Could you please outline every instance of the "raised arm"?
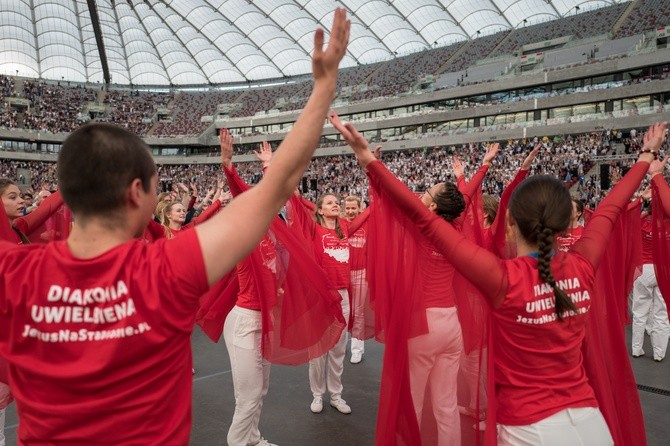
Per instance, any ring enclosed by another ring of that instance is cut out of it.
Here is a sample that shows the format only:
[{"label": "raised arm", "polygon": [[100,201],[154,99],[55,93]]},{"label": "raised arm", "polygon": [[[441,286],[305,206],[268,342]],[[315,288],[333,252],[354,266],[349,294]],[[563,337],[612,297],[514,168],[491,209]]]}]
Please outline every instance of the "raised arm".
[{"label": "raised arm", "polygon": [[366,168],[373,188],[380,194],[388,195],[392,203],[419,228],[422,234],[458,269],[460,273],[478,287],[494,307],[499,306],[503,300],[508,286],[503,262],[496,256],[468,240],[451,225],[431,212],[413,193],[384,167],[382,163],[375,160],[366,140],[350,123],[343,124],[338,120],[333,123],[354,151],[361,167]]},{"label": "raised arm", "polygon": [[34,211],[27,215],[14,220],[13,225],[25,235],[29,235],[43,224],[64,204],[60,192],[56,191],[44,200]]},{"label": "raised arm", "polygon": [[350,23],[346,18],[346,10],[337,8],[328,45],[324,51],[324,32],[320,29],[316,30],[312,66],[314,85],[312,93],[294,127],[284,140],[275,154],[272,164],[259,184],[235,199],[215,217],[195,228],[202,250],[209,283],[213,284],[251,252],[264,235],[272,220],[294,191],[319,142],[326,115],[335,94],[339,64],[345,53],[349,36]]},{"label": "raised arm", "polygon": [[502,192],[496,216],[491,226],[494,236],[500,231],[504,231],[505,225],[505,214],[509,204],[509,201],[513,192],[522,181],[527,178],[531,167],[542,145],[541,144],[537,144],[524,160],[519,170],[513,179]]},{"label": "raised arm", "polygon": [[597,269],[607,245],[611,233],[621,212],[627,205],[631,197],[638,188],[665,137],[666,124],[653,124],[645,135],[643,148],[637,162],[612,190],[599,205],[585,227],[582,237],[574,244],[571,250],[580,254],[590,262],[594,269]]}]

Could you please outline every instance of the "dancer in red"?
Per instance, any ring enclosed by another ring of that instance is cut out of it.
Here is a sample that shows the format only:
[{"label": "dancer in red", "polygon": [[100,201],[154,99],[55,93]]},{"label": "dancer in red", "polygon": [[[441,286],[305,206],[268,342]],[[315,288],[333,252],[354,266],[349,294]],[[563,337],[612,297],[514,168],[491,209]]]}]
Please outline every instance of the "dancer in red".
[{"label": "dancer in red", "polygon": [[[381,391],[392,391],[385,386],[400,380],[390,377],[400,368],[409,367],[409,385],[416,421],[423,432],[421,440],[424,444],[457,445],[461,444],[460,420],[457,402],[457,380],[463,347],[462,331],[457,310],[457,293],[453,286],[455,270],[426,237],[419,236],[416,240],[417,250],[414,265],[417,273],[412,275],[414,292],[401,298],[406,302],[414,302],[401,314],[412,315],[400,323],[396,320],[383,323],[387,339]],[[479,189],[491,163],[498,151],[500,145],[492,144],[483,158],[482,166],[466,186],[462,169],[455,169],[458,180],[462,185],[463,194],[455,183],[438,183],[426,191],[417,202],[433,213],[460,229],[462,222],[461,214]],[[395,298],[376,296],[374,301],[389,307],[388,314],[397,314],[401,303]],[[328,118],[347,140],[347,130],[335,115]],[[437,433],[430,427],[434,415]],[[377,258],[373,263],[384,263],[383,258]],[[375,231],[386,231],[375,224]],[[398,335],[407,328],[407,335]],[[389,269],[386,274],[394,275]]]},{"label": "dancer in red", "polygon": [[148,147],[140,138],[116,126],[96,123],[84,126],[68,136],[58,157],[59,190],[75,216],[74,226],[67,241],[28,247],[3,243],[0,252],[0,353],[10,362],[9,375],[21,421],[18,431],[19,442],[61,444],[188,444],[191,422],[191,354],[190,341],[199,297],[250,252],[262,238],[273,218],[295,189],[318,144],[326,114],[336,91],[338,65],[346,51],[350,26],[344,10],[337,9],[327,49],[323,50],[324,31],[316,31],[313,61],[314,88],[301,116],[278,150],[273,163],[262,181],[210,220],[174,238],[149,244],[135,238],[143,233],[156,205],[157,172]]},{"label": "dancer in red", "polygon": [[642,180],[664,139],[666,124],[657,124],[650,128],[637,163],[600,205],[588,224],[581,239],[566,253],[552,251],[555,235],[568,228],[572,207],[568,192],[558,180],[543,176],[528,179],[517,188],[510,201],[509,229],[517,249],[517,258],[504,260],[469,241],[450,225],[436,217],[416,200],[411,192],[371,156],[366,140],[348,123],[345,137],[380,194],[380,200],[389,199],[403,215],[410,216],[441,253],[467,278],[475,284],[488,300],[493,309],[496,346],[495,361],[495,378],[498,404],[499,444],[588,444],[597,445],[614,444],[584,370],[581,349],[593,287],[595,270],[599,265],[615,221]]}]

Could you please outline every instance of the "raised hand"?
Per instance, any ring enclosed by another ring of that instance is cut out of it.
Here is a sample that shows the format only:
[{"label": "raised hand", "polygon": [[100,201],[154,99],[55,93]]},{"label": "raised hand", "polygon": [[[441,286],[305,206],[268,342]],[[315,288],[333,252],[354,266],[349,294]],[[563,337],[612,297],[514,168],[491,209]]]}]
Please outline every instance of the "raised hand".
[{"label": "raised hand", "polygon": [[377,145],[373,151],[373,154],[376,159],[379,160],[381,159],[381,155],[382,145]]},{"label": "raised hand", "polygon": [[653,160],[650,164],[648,172],[652,177],[656,175],[661,174],[663,173],[666,165],[670,156],[666,156],[662,161],[657,160]]},{"label": "raised hand", "polygon": [[314,38],[314,50],[312,60],[312,70],[315,81],[332,81],[334,86],[337,79],[338,67],[340,62],[344,56],[348,42],[351,22],[346,19],[346,10],[342,8],[337,8],[335,14],[327,48],[323,51],[324,39],[324,31],[320,28],[316,30]]},{"label": "raised hand", "polygon": [[537,155],[542,147],[542,146],[543,145],[538,143],[533,149],[527,156],[524,160],[521,166],[522,171],[523,170],[529,170]]},{"label": "raised hand", "polygon": [[454,175],[457,179],[464,176],[465,172],[465,167],[464,165],[457,156],[454,156],[452,162]]},{"label": "raised hand", "polygon": [[269,167],[272,156],[272,150],[271,146],[267,141],[263,141],[259,147],[260,151],[254,151],[254,155],[255,155],[257,159],[263,163],[263,167]]},{"label": "raised hand", "polygon": [[657,152],[663,143],[665,139],[666,135],[667,123],[663,122],[651,125],[648,130],[645,134],[643,140],[643,146],[642,150],[650,150],[653,152]]},{"label": "raised hand", "polygon": [[491,162],[495,157],[498,154],[500,147],[499,143],[494,143],[490,145],[489,145],[486,153],[483,160],[483,165],[490,165]]},{"label": "raised hand", "polygon": [[328,119],[334,127],[335,127],[352,149],[360,165],[364,167],[376,158],[369,149],[368,141],[357,130],[351,123],[343,124],[335,111],[331,111],[328,116]]},{"label": "raised hand", "polygon": [[228,129],[220,129],[220,138],[221,158],[223,167],[229,168],[232,166],[233,146],[233,137],[230,133]]}]

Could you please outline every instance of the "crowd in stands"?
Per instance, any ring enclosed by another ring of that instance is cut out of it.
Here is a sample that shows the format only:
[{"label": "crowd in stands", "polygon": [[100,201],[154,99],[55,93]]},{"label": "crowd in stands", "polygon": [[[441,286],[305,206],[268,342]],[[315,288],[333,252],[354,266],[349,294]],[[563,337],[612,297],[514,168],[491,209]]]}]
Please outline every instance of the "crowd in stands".
[{"label": "crowd in stands", "polygon": [[[593,157],[610,153],[614,145],[624,150],[639,143],[639,138],[631,143],[624,139],[621,132],[602,131],[580,135],[537,139],[510,140],[506,142],[495,160],[483,186],[483,192],[498,196],[516,173],[528,152],[537,144],[543,145],[533,169],[533,173],[552,175],[563,180],[567,187],[574,185],[587,202],[596,203],[602,195],[599,189],[590,189],[586,175],[593,165]],[[382,161],[414,191],[420,192],[440,181],[454,181],[452,170],[452,160],[455,155],[468,166],[470,175],[477,169],[486,150],[485,143],[459,146],[441,146],[420,150],[383,152]],[[308,198],[313,199],[325,193],[332,193],[342,196],[352,194],[368,197],[366,174],[358,167],[353,155],[315,157],[305,175],[308,190],[303,191]],[[164,164],[159,166],[159,191],[168,192],[180,188],[180,183],[190,190],[196,189],[201,200],[222,176],[220,164],[204,164],[176,165]],[[4,161],[0,161],[0,176],[16,179],[18,183],[37,192],[45,185],[55,185],[55,164],[41,161]],[[254,162],[236,163],[239,174],[250,184],[256,184],[262,177],[260,163]],[[314,190],[309,188],[314,184],[318,187]],[[27,183],[26,172],[30,177]]]},{"label": "crowd in stands", "polygon": [[98,91],[80,86],[68,87],[30,80],[24,82],[22,96],[30,100],[32,105],[29,110],[25,112],[23,122],[24,128],[55,133],[72,131],[81,125],[81,112],[87,104],[96,100]]},{"label": "crowd in stands", "polygon": [[151,120],[153,119],[157,108],[167,108],[173,98],[173,93],[159,93],[132,91],[116,91],[112,90],[107,93],[103,103],[107,106],[104,121],[123,126],[132,132],[141,135],[146,135],[150,129],[155,123]]},{"label": "crowd in stands", "polygon": [[666,0],[642,0],[636,8],[631,13],[619,30],[616,37],[621,37],[630,36],[650,30],[654,30],[660,27],[670,26],[670,3]]},{"label": "crowd in stands", "polygon": [[[230,118],[252,116],[260,112],[279,109],[285,111],[302,109],[312,82],[303,80],[279,86],[228,91],[161,93],[118,91],[111,90],[99,96],[97,90],[80,86],[68,87],[40,81],[25,80],[22,91],[16,91],[13,77],[0,75],[0,97],[19,96],[31,100],[31,106],[22,118],[7,105],[0,109],[0,126],[8,128],[24,128],[57,133],[70,131],[82,121],[92,118],[82,114],[86,105],[92,102],[105,105],[105,113],[93,115],[93,119],[121,124],[139,135],[166,137],[200,135],[212,122],[203,122],[202,116],[216,116],[218,104],[236,104],[229,113]],[[500,32],[386,61],[343,69],[337,85],[342,96],[351,102],[366,101],[410,91],[422,75],[461,72],[477,61],[515,52],[524,45],[562,36],[572,36],[582,39],[611,32],[629,4],[623,3],[591,11],[570,14],[560,19]],[[670,24],[670,6],[664,0],[641,0],[634,8],[624,22],[616,37],[622,37]],[[158,120],[157,108],[171,108],[171,114]],[[467,84],[467,70],[460,84]]]}]

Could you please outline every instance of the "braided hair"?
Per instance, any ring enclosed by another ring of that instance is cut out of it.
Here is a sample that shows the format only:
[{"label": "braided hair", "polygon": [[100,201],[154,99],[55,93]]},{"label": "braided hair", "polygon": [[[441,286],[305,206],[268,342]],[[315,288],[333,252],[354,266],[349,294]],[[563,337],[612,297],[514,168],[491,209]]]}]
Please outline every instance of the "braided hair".
[{"label": "braided hair", "polygon": [[538,259],[538,270],[540,279],[551,286],[554,292],[556,312],[559,320],[563,320],[563,314],[567,311],[577,312],[577,307],[564,290],[558,286],[551,270],[551,259],[555,235],[565,231],[570,223],[572,211],[572,202],[568,191],[559,180],[549,176],[533,176],[522,182],[514,192],[510,201],[509,210],[517,225],[521,234],[528,242],[537,244],[539,252]]},{"label": "braided hair", "polygon": [[454,183],[444,183],[443,185],[433,197],[433,201],[436,205],[435,213],[447,221],[453,221],[461,215],[465,208],[465,201],[462,194]]}]

